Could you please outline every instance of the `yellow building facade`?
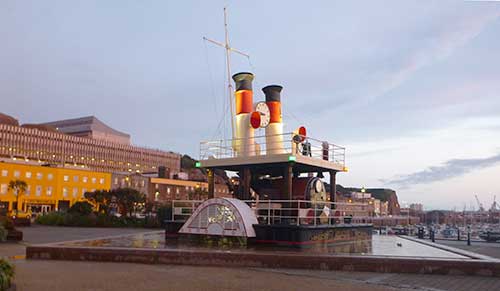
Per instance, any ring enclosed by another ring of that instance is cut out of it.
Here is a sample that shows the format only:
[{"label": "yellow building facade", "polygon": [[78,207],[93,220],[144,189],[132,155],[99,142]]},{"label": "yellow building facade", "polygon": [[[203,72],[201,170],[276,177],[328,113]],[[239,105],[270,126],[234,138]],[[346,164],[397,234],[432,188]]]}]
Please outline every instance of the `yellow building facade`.
[{"label": "yellow building facade", "polygon": [[[46,166],[42,166],[35,164],[0,161],[0,208],[11,210],[16,209],[25,211],[30,210],[35,214],[57,210],[61,210],[69,208],[77,201],[84,201],[84,193],[99,190],[109,190],[111,187],[111,174],[109,173],[91,171],[83,169]],[[18,179],[26,182],[28,186],[26,192],[19,196],[19,204],[16,203],[17,198],[14,192],[8,189],[9,182]]]}]

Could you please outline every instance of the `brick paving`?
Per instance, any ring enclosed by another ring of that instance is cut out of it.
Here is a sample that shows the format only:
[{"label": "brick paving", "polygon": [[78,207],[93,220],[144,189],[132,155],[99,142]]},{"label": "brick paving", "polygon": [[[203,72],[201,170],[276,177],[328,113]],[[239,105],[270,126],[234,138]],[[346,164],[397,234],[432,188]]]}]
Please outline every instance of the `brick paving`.
[{"label": "brick paving", "polygon": [[171,265],[155,265],[116,263],[61,261],[37,261],[21,260],[16,262],[17,273],[15,281],[19,290],[35,290],[39,291],[50,290],[54,291],[63,290],[79,291],[84,290],[187,290],[205,290],[209,291],[228,290],[274,290],[278,291],[289,290],[345,290],[360,291],[407,290],[388,286],[378,285],[360,281],[349,281],[302,276],[240,268],[226,268]]},{"label": "brick paving", "polygon": [[[404,274],[370,273],[368,272],[342,272],[298,270],[285,270],[273,269],[272,272],[285,273],[290,275],[312,277],[326,279],[333,279],[341,281],[356,282],[361,282],[368,283],[373,285],[390,287],[405,290],[405,289],[416,290],[450,290],[464,291],[479,290],[483,291],[490,290],[500,290],[500,278],[491,277],[436,275]],[[262,269],[262,272],[270,271]]]}]

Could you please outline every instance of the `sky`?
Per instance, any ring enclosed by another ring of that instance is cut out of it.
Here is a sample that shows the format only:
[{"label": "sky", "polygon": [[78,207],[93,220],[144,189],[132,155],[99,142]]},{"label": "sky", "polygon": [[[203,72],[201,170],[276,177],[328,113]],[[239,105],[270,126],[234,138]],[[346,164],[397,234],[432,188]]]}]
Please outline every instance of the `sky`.
[{"label": "sky", "polygon": [[283,121],[287,132],[306,125],[310,136],[346,147],[346,162],[350,172],[338,174],[337,182],[345,186],[384,187],[395,189],[403,205],[419,201],[427,209],[477,209],[475,194],[488,209],[496,193],[500,196],[500,51],[500,2],[456,1],[179,1],[74,0],[26,1],[2,0],[0,7],[0,112],[14,116],[24,123],[35,123],[92,115],[117,129],[131,134],[134,144],[199,156],[199,141],[229,137],[224,50],[203,40],[203,36],[224,41],[223,7],[227,5],[231,45],[252,57],[232,55],[231,72],[252,71],[256,77],[254,84],[255,100],[263,100],[260,88],[270,84],[282,84]]}]

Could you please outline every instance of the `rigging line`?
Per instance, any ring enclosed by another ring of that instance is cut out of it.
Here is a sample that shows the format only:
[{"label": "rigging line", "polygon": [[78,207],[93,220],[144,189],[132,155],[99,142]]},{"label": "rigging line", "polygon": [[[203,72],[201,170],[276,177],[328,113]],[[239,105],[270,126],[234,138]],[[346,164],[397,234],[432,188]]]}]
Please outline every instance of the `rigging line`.
[{"label": "rigging line", "polygon": [[[223,86],[223,90],[224,94],[222,103],[222,115],[218,123],[216,130],[211,139],[213,139],[217,138],[218,133],[220,133],[222,138],[226,140],[226,122],[228,106],[227,98],[226,83],[226,79],[224,78]],[[226,72],[224,67],[224,71],[223,76]],[[224,56],[224,63],[226,59]]]},{"label": "rigging line", "polygon": [[299,123],[303,123],[303,120],[300,120],[290,111],[287,113],[283,115],[286,115],[291,117]]},{"label": "rigging line", "polygon": [[[208,56],[208,52],[207,51],[208,49],[206,45],[206,42],[204,42],[205,48],[205,52],[207,63],[207,65],[209,69],[209,71],[211,86],[212,95],[214,102],[215,116],[219,115],[218,114],[217,105],[217,97],[216,97],[213,77]],[[214,131],[211,139],[213,139],[213,136],[216,136],[220,128],[220,120],[217,126]],[[224,119],[224,116],[222,116],[222,119]]]},{"label": "rigging line", "polygon": [[249,65],[254,73],[255,71],[256,73],[256,69],[251,60],[250,56],[247,56],[247,58]]},{"label": "rigging line", "polygon": [[[227,123],[227,122],[229,118],[229,122],[231,129],[232,127],[232,122],[234,122],[230,119],[233,117],[231,105],[232,103],[230,99],[233,97],[229,95],[232,94],[227,89],[230,85],[231,84],[227,83],[231,81],[225,78],[224,79],[224,93],[225,99],[224,97],[225,106],[224,115],[225,113],[223,137],[224,140],[228,139],[228,137],[227,130],[228,132]],[[228,64],[228,60],[226,56],[224,56],[224,75],[227,73],[226,68]],[[228,113],[229,111],[229,115],[228,117]],[[232,129],[231,132],[232,134]]]},{"label": "rigging line", "polygon": [[204,49],[206,62],[207,64],[210,81],[210,85],[212,94],[212,97],[214,101],[214,105],[216,116],[217,114],[217,100],[215,92],[214,81],[214,80],[210,64],[208,54],[208,49],[207,44],[205,38],[204,41]]}]

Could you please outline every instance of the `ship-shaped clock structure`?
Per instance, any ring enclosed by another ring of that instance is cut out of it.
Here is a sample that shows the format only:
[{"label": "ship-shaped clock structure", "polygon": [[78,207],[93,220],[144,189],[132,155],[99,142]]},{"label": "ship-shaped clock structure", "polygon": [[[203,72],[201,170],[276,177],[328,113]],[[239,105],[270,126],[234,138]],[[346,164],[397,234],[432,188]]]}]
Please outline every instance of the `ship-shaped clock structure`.
[{"label": "ship-shaped clock structure", "polygon": [[[206,170],[208,178],[208,200],[193,203],[187,206],[173,203],[172,219],[167,225],[167,237],[185,237],[196,240],[202,238],[235,238],[248,244],[268,244],[299,247],[314,245],[320,245],[351,241],[371,241],[372,225],[360,223],[362,219],[351,212],[349,216],[337,210],[336,193],[336,177],[338,173],[347,171],[345,163],[345,148],[320,139],[309,138],[305,127],[294,129],[289,132],[284,131],[282,112],[283,86],[271,85],[262,88],[263,99],[256,100],[252,84],[254,77],[253,73],[241,72],[232,76],[235,87],[233,99],[234,109],[234,130],[232,139],[224,140],[204,141],[200,143],[200,157],[197,166]],[[217,169],[236,173],[239,181],[232,198],[214,198],[214,173]],[[256,136],[257,129],[264,129],[265,134]],[[329,188],[324,181],[326,176],[329,177]],[[189,216],[185,215],[186,211],[190,207]],[[358,205],[359,209],[363,209],[364,205]]]}]

